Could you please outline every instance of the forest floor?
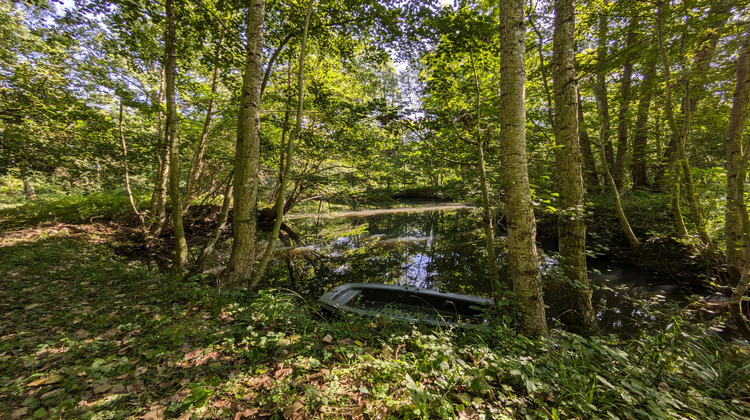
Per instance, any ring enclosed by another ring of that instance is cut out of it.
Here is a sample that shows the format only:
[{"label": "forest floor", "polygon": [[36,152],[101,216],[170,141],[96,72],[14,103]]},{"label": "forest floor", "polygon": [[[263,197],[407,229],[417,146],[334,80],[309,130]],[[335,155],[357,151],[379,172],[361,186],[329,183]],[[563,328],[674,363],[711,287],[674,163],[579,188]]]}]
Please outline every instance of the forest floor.
[{"label": "forest floor", "polygon": [[711,333],[710,326],[685,321],[696,314],[688,308],[643,307],[653,315],[654,325],[637,337],[583,337],[555,329],[550,339],[532,340],[518,334],[511,316],[470,331],[424,328],[397,322],[352,318],[329,320],[322,318],[314,305],[285,290],[222,290],[194,279],[176,279],[141,261],[126,258],[115,251],[125,246],[118,226],[111,224],[57,224],[28,227],[0,234],[0,312],[0,418],[73,418],[96,419],[125,418],[508,418],[750,418],[750,351],[746,344],[725,342]]}]

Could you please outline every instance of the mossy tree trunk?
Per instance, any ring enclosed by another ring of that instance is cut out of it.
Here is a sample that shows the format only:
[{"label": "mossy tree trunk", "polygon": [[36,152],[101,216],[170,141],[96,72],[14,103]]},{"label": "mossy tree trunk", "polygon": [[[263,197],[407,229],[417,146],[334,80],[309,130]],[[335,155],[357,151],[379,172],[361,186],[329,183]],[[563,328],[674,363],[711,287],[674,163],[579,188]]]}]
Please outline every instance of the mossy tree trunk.
[{"label": "mossy tree trunk", "polygon": [[261,86],[263,75],[263,48],[265,5],[265,0],[251,0],[249,6],[246,31],[246,58],[240,102],[238,121],[234,171],[235,177],[234,189],[233,236],[232,250],[228,264],[221,276],[222,282],[229,286],[250,280],[255,258],[254,252],[256,231],[256,205],[258,186],[258,173],[260,150],[260,112]]},{"label": "mossy tree trunk", "polygon": [[728,261],[731,269],[735,270],[739,275],[731,300],[731,309],[732,315],[746,339],[750,339],[750,328],[742,312],[744,299],[750,284],[750,219],[744,198],[745,194],[744,190],[748,161],[748,157],[743,150],[742,137],[747,118],[748,108],[750,101],[750,24],[746,24],[736,67],[736,84],[733,96],[733,103],[726,142],[727,164],[727,204],[726,227]]},{"label": "mossy tree trunk", "polygon": [[151,199],[150,218],[150,234],[154,237],[159,237],[166,222],[166,211],[167,189],[169,166],[169,156],[170,145],[167,143],[164,128],[164,114],[162,110],[162,104],[164,99],[165,85],[165,77],[164,66],[162,66],[160,73],[160,85],[159,92],[153,95],[152,102],[152,106],[157,107],[157,137],[158,141],[157,148],[158,152],[156,166],[156,171],[154,179],[154,186]]},{"label": "mossy tree trunk", "polygon": [[552,71],[554,98],[554,111],[555,157],[556,162],[559,199],[558,220],[558,238],[560,261],[567,284],[561,290],[564,297],[560,300],[570,305],[561,317],[564,323],[586,332],[595,332],[597,328],[591,301],[591,292],[587,270],[586,257],[586,229],[584,217],[584,193],[578,123],[577,83],[574,64],[575,56],[574,48],[575,12],[573,0],[555,0],[554,5],[555,14],[554,25]]},{"label": "mossy tree trunk", "polygon": [[188,257],[188,249],[183,224],[182,202],[180,188],[180,176],[179,143],[178,130],[179,126],[176,102],[176,22],[174,6],[174,0],[166,0],[165,56],[165,86],[167,105],[167,119],[166,123],[167,133],[167,144],[169,144],[169,195],[172,212],[172,219],[173,233],[175,240],[175,253],[172,268],[175,273],[181,274],[186,266]]},{"label": "mossy tree trunk", "polygon": [[499,111],[500,133],[500,152],[504,173],[504,184],[508,239],[509,268],[522,317],[521,323],[526,333],[532,336],[546,336],[548,332],[546,323],[542,289],[541,274],[536,245],[536,229],[533,211],[527,165],[526,148],[525,81],[525,39],[524,0],[500,0],[501,50],[501,68],[500,95],[501,107]]}]

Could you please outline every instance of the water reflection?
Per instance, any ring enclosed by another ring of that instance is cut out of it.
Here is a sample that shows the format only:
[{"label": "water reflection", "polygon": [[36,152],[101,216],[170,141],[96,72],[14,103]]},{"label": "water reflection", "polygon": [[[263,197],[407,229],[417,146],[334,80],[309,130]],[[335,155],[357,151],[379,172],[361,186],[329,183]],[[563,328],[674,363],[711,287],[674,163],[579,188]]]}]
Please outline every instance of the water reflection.
[{"label": "water reflection", "polygon": [[[339,284],[350,282],[366,282],[408,285],[431,289],[485,296],[489,296],[491,285],[486,267],[483,236],[478,215],[471,209],[460,208],[440,209],[432,208],[426,211],[345,214],[338,217],[293,217],[288,223],[290,228],[300,236],[305,243],[280,249],[270,270],[270,280],[274,285],[291,287],[308,298],[315,299],[329,289]],[[684,298],[690,291],[680,286],[672,279],[659,278],[648,272],[602,260],[590,260],[589,265],[592,270],[590,277],[595,287],[593,300],[597,308],[597,317],[604,330],[626,332],[649,320],[635,299],[650,299],[654,302]],[[547,272],[553,271],[557,262],[549,253],[541,252]],[[498,248],[498,259],[502,268],[505,251]]]}]

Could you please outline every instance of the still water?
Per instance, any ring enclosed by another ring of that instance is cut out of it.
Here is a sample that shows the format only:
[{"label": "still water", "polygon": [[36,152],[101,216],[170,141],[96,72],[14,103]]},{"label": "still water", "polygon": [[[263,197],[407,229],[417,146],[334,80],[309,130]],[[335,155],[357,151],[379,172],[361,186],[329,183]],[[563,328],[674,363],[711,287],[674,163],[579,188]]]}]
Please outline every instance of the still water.
[{"label": "still water", "polygon": [[[453,204],[358,212],[346,212],[322,215],[306,214],[288,216],[284,245],[278,251],[269,275],[272,284],[279,287],[289,287],[312,301],[337,284],[352,282],[366,282],[407,285],[431,289],[485,296],[489,296],[491,285],[487,272],[482,225],[476,209]],[[652,304],[683,299],[692,294],[689,289],[668,276],[658,275],[602,258],[589,260],[590,276],[594,289],[593,299],[602,330],[616,332],[631,332],[650,319],[641,311],[645,301]],[[553,275],[557,262],[553,253],[540,248],[541,262],[546,275]],[[499,233],[497,254],[502,277],[508,277],[504,267],[505,253],[503,235]]]}]

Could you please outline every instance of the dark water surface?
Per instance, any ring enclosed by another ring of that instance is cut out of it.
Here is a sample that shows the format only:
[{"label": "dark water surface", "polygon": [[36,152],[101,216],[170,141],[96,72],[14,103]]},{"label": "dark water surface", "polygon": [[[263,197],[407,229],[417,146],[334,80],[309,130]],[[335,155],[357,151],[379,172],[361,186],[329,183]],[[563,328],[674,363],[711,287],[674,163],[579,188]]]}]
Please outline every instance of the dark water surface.
[{"label": "dark water surface", "polygon": [[[270,273],[273,285],[289,287],[312,301],[334,286],[350,282],[366,282],[407,285],[443,291],[488,296],[492,288],[486,266],[483,232],[478,213],[475,209],[454,205],[430,205],[419,208],[408,208],[316,215],[292,215],[286,223],[299,240],[289,240],[278,252]],[[644,301],[652,304],[683,299],[693,292],[668,276],[659,275],[601,258],[589,260],[590,277],[595,288],[593,299],[601,326],[605,331],[629,333],[650,320],[642,310]],[[539,249],[546,275],[553,275],[556,265],[555,254]],[[504,269],[505,252],[503,236],[497,240],[501,277],[508,276]]]}]

